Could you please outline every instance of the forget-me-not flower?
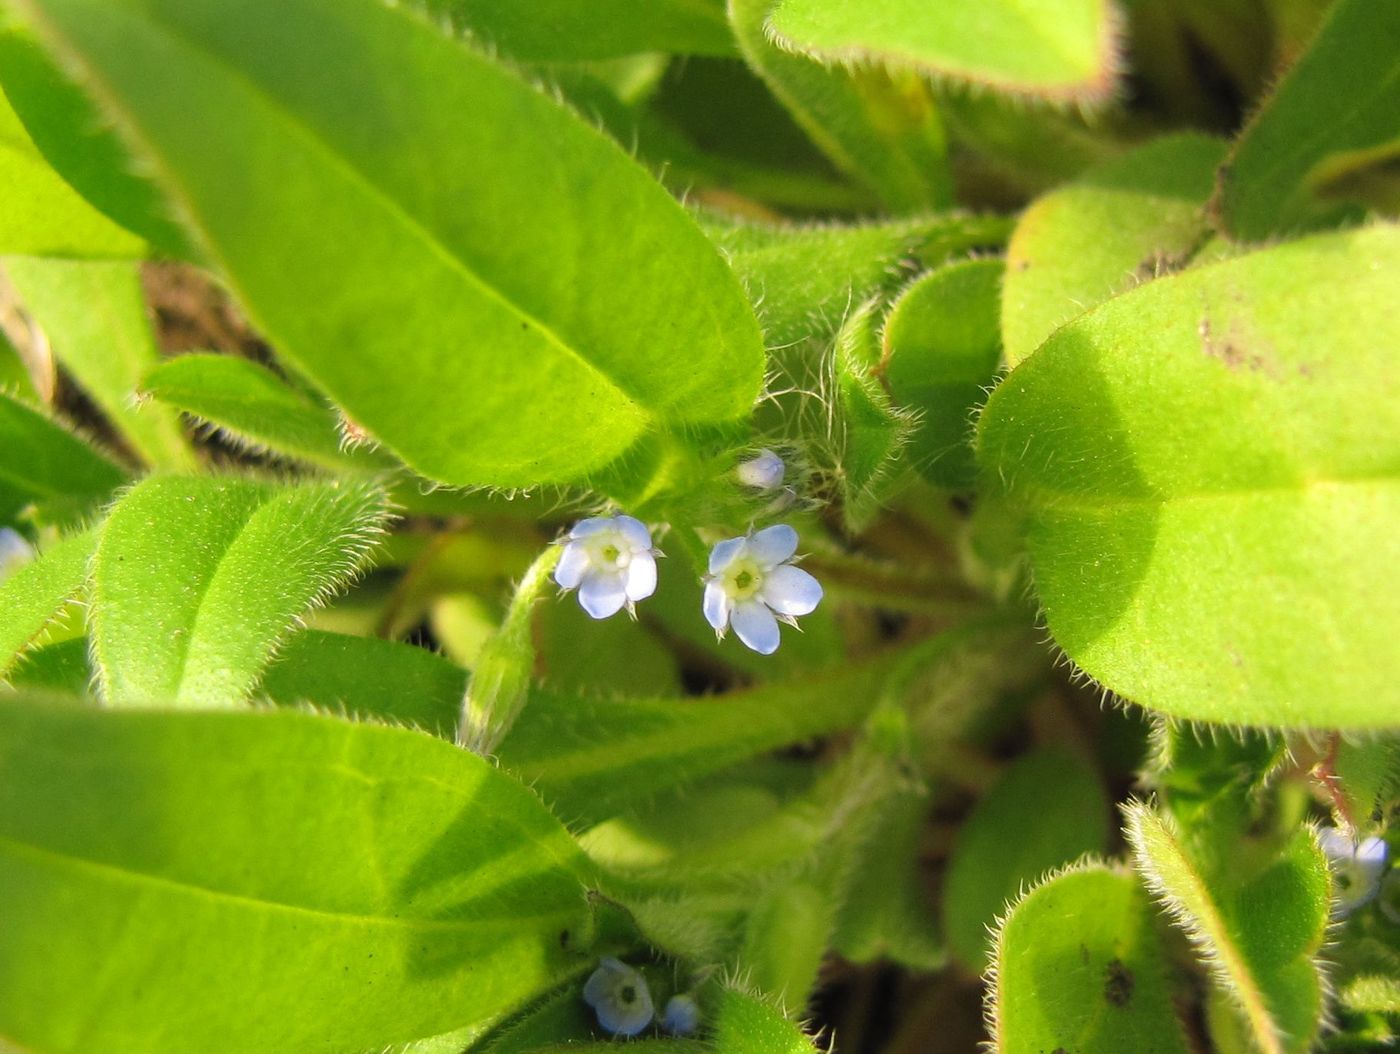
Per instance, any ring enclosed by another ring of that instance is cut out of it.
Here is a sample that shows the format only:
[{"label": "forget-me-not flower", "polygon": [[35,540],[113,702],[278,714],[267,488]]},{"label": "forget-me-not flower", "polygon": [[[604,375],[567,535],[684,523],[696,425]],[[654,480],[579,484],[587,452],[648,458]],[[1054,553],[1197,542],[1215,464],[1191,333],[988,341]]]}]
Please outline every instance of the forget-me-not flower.
[{"label": "forget-me-not flower", "polygon": [[743,537],[720,541],[711,551],[703,605],[705,618],[721,637],[730,625],[744,644],[762,655],[774,653],[780,642],[778,620],[796,626],[795,617],[813,612],[823,596],[822,587],[813,576],[791,563],[799,541],[796,530],[782,523]]},{"label": "forget-me-not flower", "polygon": [[604,958],[585,984],[583,991],[583,999],[594,1010],[600,1025],[609,1032],[626,1036],[635,1036],[650,1024],[654,1015],[654,1007],[645,978],[634,968],[614,958]]},{"label": "forget-me-not flower", "polygon": [[660,552],[653,548],[649,529],[630,515],[585,518],[575,525],[568,534],[554,577],[557,584],[564,589],[578,588],[580,606],[594,619],[607,618],[626,606],[631,613],[635,603],[652,595],[657,581],[656,557]]},{"label": "forget-me-not flower", "polygon": [[742,485],[762,491],[776,490],[782,484],[785,474],[785,466],[783,460],[771,450],[765,448],[761,450],[757,456],[740,462],[735,469],[736,476]]},{"label": "forget-me-not flower", "polygon": [[1371,837],[1358,842],[1343,831],[1330,827],[1324,827],[1319,832],[1319,840],[1333,873],[1335,893],[1333,907],[1334,914],[1345,917],[1377,895],[1386,867],[1387,843],[1379,837]]},{"label": "forget-me-not flower", "polygon": [[690,994],[678,994],[671,997],[666,1004],[662,1018],[662,1026],[666,1031],[679,1036],[690,1035],[697,1031],[701,1018],[700,1009],[695,999]]}]

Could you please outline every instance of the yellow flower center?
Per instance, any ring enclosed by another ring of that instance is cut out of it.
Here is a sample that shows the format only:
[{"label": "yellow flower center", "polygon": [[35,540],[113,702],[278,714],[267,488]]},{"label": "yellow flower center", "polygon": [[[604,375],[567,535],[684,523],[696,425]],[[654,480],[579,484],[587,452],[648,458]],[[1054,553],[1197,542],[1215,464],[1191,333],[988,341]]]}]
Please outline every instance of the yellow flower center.
[{"label": "yellow flower center", "polygon": [[723,571],[725,591],[735,601],[747,600],[761,589],[764,579],[762,569],[750,558],[740,558]]}]

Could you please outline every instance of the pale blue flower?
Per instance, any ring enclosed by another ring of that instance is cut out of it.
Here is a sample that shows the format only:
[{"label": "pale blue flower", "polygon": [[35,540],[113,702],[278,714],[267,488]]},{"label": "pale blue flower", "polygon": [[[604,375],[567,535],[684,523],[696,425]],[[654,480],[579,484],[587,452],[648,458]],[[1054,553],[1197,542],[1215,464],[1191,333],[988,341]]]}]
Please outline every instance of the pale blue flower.
[{"label": "pale blue flower", "polygon": [[34,558],[35,550],[24,537],[11,528],[0,528],[0,579],[6,578]]},{"label": "pale blue flower", "polygon": [[740,462],[735,471],[737,478],[742,485],[762,491],[772,491],[781,486],[785,475],[785,466],[783,460],[772,451],[765,448],[761,450],[757,456]]},{"label": "pale blue flower", "polygon": [[626,606],[631,613],[636,603],[652,595],[657,581],[656,557],[660,552],[653,548],[650,533],[644,524],[629,515],[586,518],[574,526],[567,537],[553,578],[562,589],[578,589],[580,606],[594,619],[607,618]]},{"label": "pale blue flower", "polygon": [[650,1024],[654,1015],[652,999],[645,979],[636,969],[613,958],[604,958],[585,984],[583,991],[583,999],[594,1010],[600,1025],[609,1032],[626,1036],[635,1036]]},{"label": "pale blue flower", "polygon": [[730,626],[744,644],[764,656],[773,653],[780,644],[779,620],[796,627],[795,617],[813,612],[822,598],[822,587],[813,576],[792,563],[799,539],[793,527],[781,523],[740,538],[727,539],[715,545],[710,555],[703,605],[704,616],[721,638]]},{"label": "pale blue flower", "polygon": [[1372,899],[1378,891],[1386,869],[1387,843],[1379,837],[1370,837],[1358,843],[1354,838],[1335,828],[1325,827],[1319,830],[1319,841],[1333,873],[1334,883],[1333,913],[1339,916],[1348,915]]},{"label": "pale blue flower", "polygon": [[691,1035],[698,1029],[701,1018],[700,1009],[695,999],[690,994],[679,994],[671,997],[666,1004],[662,1019],[662,1026],[666,1031],[679,1036]]}]

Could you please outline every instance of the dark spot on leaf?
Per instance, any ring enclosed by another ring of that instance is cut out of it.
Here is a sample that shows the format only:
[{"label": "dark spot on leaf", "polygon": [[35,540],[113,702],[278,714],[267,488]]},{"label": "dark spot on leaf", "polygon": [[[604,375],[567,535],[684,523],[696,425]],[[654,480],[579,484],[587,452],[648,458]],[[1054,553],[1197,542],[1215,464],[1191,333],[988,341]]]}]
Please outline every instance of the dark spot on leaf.
[{"label": "dark spot on leaf", "polygon": [[1126,1007],[1131,1001],[1135,979],[1133,974],[1120,960],[1115,958],[1105,967],[1104,996],[1111,1005],[1121,1008]]}]

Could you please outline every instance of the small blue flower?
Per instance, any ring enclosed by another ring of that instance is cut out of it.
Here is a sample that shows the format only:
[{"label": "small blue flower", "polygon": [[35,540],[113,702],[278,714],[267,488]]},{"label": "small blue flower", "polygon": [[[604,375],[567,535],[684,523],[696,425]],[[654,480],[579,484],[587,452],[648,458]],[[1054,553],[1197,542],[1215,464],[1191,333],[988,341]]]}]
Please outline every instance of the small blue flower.
[{"label": "small blue flower", "polygon": [[775,652],[780,642],[778,620],[796,626],[795,617],[813,612],[824,595],[818,580],[792,563],[799,537],[792,527],[782,523],[743,537],[720,541],[711,552],[703,604],[704,616],[721,638],[730,626],[748,648],[765,655]]},{"label": "small blue flower", "polygon": [[653,548],[650,533],[644,524],[628,515],[585,518],[573,527],[564,544],[564,549],[554,573],[555,582],[564,590],[578,588],[580,606],[594,619],[608,618],[625,606],[633,613],[635,603],[652,595],[657,581],[656,557],[660,552]]},{"label": "small blue flower", "polygon": [[1386,868],[1387,844],[1383,839],[1374,836],[1359,842],[1336,828],[1326,827],[1319,830],[1319,841],[1333,873],[1334,883],[1333,913],[1338,916],[1349,915],[1377,895]]},{"label": "small blue flower", "polygon": [[735,471],[737,478],[742,485],[761,491],[773,491],[782,485],[785,474],[785,466],[783,460],[772,451],[765,448],[761,450],[757,456],[740,462]]},{"label": "small blue flower", "polygon": [[671,997],[665,1007],[662,1020],[662,1026],[666,1031],[679,1036],[691,1035],[698,1029],[701,1018],[700,1008],[694,998],[687,994],[679,994]]},{"label": "small blue flower", "polygon": [[585,984],[583,991],[583,999],[594,1010],[600,1025],[608,1031],[618,1035],[635,1036],[645,1029],[653,1020],[654,1008],[645,978],[635,969],[613,958],[604,958]]},{"label": "small blue flower", "polygon": [[7,577],[34,558],[35,550],[24,537],[11,528],[0,528],[0,580]]}]

